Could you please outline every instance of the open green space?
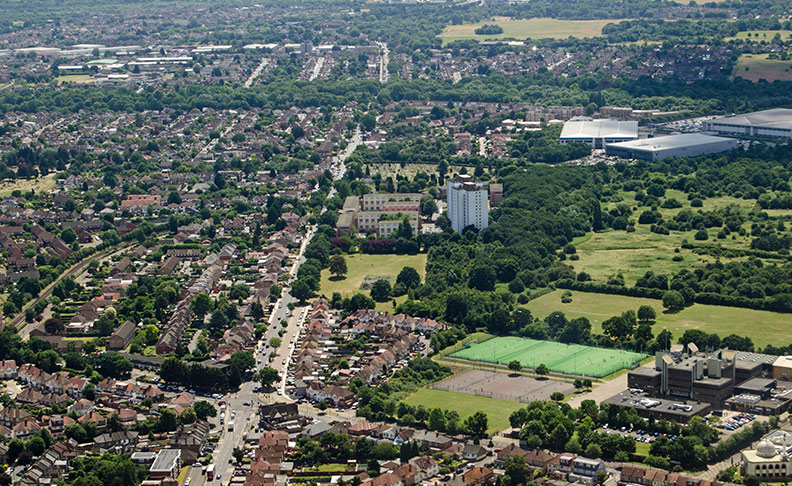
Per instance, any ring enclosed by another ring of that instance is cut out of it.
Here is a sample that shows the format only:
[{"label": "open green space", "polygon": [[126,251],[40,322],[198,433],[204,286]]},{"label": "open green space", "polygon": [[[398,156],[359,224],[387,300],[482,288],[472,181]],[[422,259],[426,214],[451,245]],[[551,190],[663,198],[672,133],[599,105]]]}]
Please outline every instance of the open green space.
[{"label": "open green space", "polygon": [[54,188],[56,183],[56,173],[52,173],[45,176],[29,179],[18,179],[7,181],[0,183],[0,196],[9,196],[14,190],[19,190],[23,192],[28,192],[32,190],[37,193],[44,192],[48,192]]},{"label": "open green space", "polygon": [[787,314],[741,308],[700,304],[695,304],[675,313],[664,313],[661,301],[652,299],[595,293],[572,291],[572,303],[561,303],[562,290],[557,290],[531,301],[525,305],[535,317],[543,318],[554,311],[562,311],[568,318],[585,317],[591,321],[593,332],[601,333],[601,322],[630,309],[635,310],[642,305],[651,305],[656,311],[658,316],[653,328],[655,334],[664,329],[671,331],[675,339],[679,337],[688,329],[698,329],[711,333],[716,333],[723,337],[732,334],[750,337],[757,347],[762,347],[768,344],[779,345],[787,345],[792,339],[789,335],[791,316]]},{"label": "open green space", "polygon": [[[342,296],[346,296],[361,292],[368,295],[369,291],[360,289],[366,278],[383,277],[390,277],[391,286],[395,283],[396,278],[403,267],[410,266],[416,269],[423,279],[425,272],[427,254],[409,255],[383,255],[353,254],[345,255],[348,271],[345,277],[340,279],[332,278],[328,269],[324,269],[321,274],[320,288],[319,292],[329,298],[335,292],[339,292]],[[377,311],[392,312],[393,308],[392,301],[377,304]],[[402,296],[395,299],[397,304],[406,300],[406,296]]]},{"label": "open green space", "polygon": [[769,82],[778,80],[785,81],[792,80],[792,61],[789,60],[785,61],[772,59],[768,59],[768,54],[743,54],[738,58],[732,73],[732,78],[739,77],[755,82],[763,79]]},{"label": "open green space", "polygon": [[488,432],[492,433],[510,428],[509,419],[510,414],[525,405],[520,403],[466,394],[426,388],[422,388],[405,399],[405,402],[413,406],[422,405],[427,408],[438,408],[457,411],[463,420],[478,411],[484,411],[488,417]]},{"label": "open green space", "polygon": [[753,40],[759,42],[764,41],[768,42],[772,41],[776,34],[780,35],[781,39],[785,41],[792,39],[792,31],[788,30],[753,30],[751,31],[739,32],[733,37],[724,38],[725,41],[734,40]]},{"label": "open green space", "polygon": [[78,75],[64,75],[56,77],[54,80],[57,84],[71,83],[82,84],[97,82],[91,75],[83,74]]},{"label": "open green space", "polygon": [[[600,36],[604,26],[610,23],[617,23],[622,20],[603,19],[593,20],[562,20],[547,18],[513,19],[506,17],[496,17],[491,19],[474,24],[452,25],[447,26],[439,36],[445,44],[456,40],[467,39],[487,40],[513,38],[520,40],[528,38],[536,39],[545,38],[555,38],[562,39],[570,37],[582,38]],[[496,24],[503,29],[503,33],[490,35],[476,35],[475,30],[485,24]]]},{"label": "open green space", "polygon": [[491,363],[506,364],[514,360],[519,361],[524,367],[533,368],[543,364],[552,371],[568,374],[602,377],[622,369],[635,367],[646,355],[628,351],[546,341],[515,337],[499,337],[476,344],[472,344],[461,350],[450,355],[451,357]]},{"label": "open green space", "polygon": [[[578,273],[582,271],[588,273],[594,281],[604,282],[611,276],[621,273],[627,285],[631,285],[649,270],[669,275],[685,269],[716,261],[710,255],[699,255],[688,249],[681,248],[684,240],[695,242],[694,231],[671,231],[669,235],[663,235],[651,232],[649,224],[635,224],[635,232],[617,231],[610,231],[588,234],[573,241],[577,251],[577,261],[568,260]],[[753,199],[741,199],[725,196],[704,199],[702,208],[692,208],[686,194],[675,190],[667,190],[665,199],[672,198],[678,201],[682,207],[672,209],[660,208],[659,211],[665,219],[671,219],[679,212],[686,209],[696,211],[711,211],[734,204],[747,213],[757,204]],[[752,238],[749,233],[742,237],[734,231],[726,239],[716,239],[719,228],[710,228],[707,243],[720,245],[725,248],[748,249]],[[605,206],[609,210],[621,204],[626,204],[635,209],[629,219],[636,221],[645,208],[638,207],[632,192],[623,192],[618,195],[619,202],[610,202]],[[749,231],[751,223],[747,221],[744,226]]]}]

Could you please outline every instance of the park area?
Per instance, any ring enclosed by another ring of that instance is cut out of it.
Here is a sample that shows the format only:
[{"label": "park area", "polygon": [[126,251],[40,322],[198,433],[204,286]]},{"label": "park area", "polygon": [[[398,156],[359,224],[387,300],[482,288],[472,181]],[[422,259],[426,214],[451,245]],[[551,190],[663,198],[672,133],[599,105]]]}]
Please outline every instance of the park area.
[{"label": "park area", "polygon": [[549,401],[554,393],[560,393],[567,395],[574,392],[575,388],[569,383],[547,379],[539,379],[519,374],[510,374],[476,369],[472,369],[447,378],[431,386],[435,389],[470,394],[490,398],[526,403],[534,401]]},{"label": "park area", "polygon": [[467,394],[429,388],[422,388],[405,399],[406,403],[415,406],[422,405],[426,408],[440,408],[446,410],[455,410],[463,420],[478,411],[484,411],[488,417],[488,433],[494,433],[510,427],[509,416],[516,410],[522,408],[523,404],[511,401],[490,398]]},{"label": "park area", "polygon": [[[562,20],[546,18],[516,19],[505,17],[496,17],[479,23],[447,26],[439,36],[445,43],[457,40],[475,39],[479,40],[496,39],[506,39],[511,38],[521,40],[528,38],[536,39],[549,38],[564,39],[570,37],[580,38],[593,37],[601,35],[603,27],[610,23],[617,23],[621,20],[604,19],[592,20]],[[485,24],[495,24],[503,29],[503,33],[488,35],[475,35],[475,30]]]},{"label": "park area", "polygon": [[[423,280],[426,264],[426,254],[410,255],[387,255],[354,254],[345,256],[348,271],[345,277],[338,278],[330,275],[329,269],[322,270],[320,284],[320,293],[329,298],[334,292],[338,292],[343,296],[350,296],[359,292],[369,295],[369,291],[361,289],[364,281],[381,277],[388,277],[392,286],[395,282],[396,278],[403,267],[407,266],[415,268]],[[392,301],[378,303],[376,310],[384,312],[389,312],[393,311]],[[397,304],[405,301],[406,295],[395,298]]]},{"label": "park area", "polygon": [[592,332],[601,333],[601,322],[609,318],[618,315],[627,310],[636,310],[642,305],[648,305],[654,308],[657,314],[657,318],[653,328],[655,335],[664,329],[671,331],[675,342],[687,329],[697,329],[710,333],[715,333],[723,337],[732,334],[750,337],[757,348],[772,344],[778,346],[791,344],[792,339],[789,335],[790,315],[759,310],[702,304],[695,304],[678,312],[664,313],[661,300],[588,292],[573,291],[571,303],[561,303],[562,290],[556,290],[529,302],[526,306],[535,317],[542,319],[554,311],[562,311],[568,319],[586,317],[592,323]]},{"label": "park area", "polygon": [[647,355],[616,349],[608,349],[515,337],[500,337],[472,345],[450,355],[450,357],[490,363],[505,364],[517,359],[523,367],[535,369],[542,363],[551,371],[567,374],[588,376],[598,378],[603,377],[625,368],[632,368],[638,365]]},{"label": "park area", "polygon": [[755,82],[763,79],[769,82],[778,80],[783,81],[787,81],[792,80],[792,61],[788,60],[785,61],[773,59],[768,59],[768,54],[742,54],[738,59],[732,73],[733,78],[738,77]]}]

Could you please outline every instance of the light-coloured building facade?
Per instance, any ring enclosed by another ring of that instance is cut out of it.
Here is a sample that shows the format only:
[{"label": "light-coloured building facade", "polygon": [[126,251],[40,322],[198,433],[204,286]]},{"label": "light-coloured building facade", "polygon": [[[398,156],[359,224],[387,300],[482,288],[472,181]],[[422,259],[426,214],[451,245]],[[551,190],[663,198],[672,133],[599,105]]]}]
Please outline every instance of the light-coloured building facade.
[{"label": "light-coloured building facade", "polygon": [[448,217],[454,231],[461,232],[465,227],[473,225],[479,231],[488,227],[489,199],[487,183],[476,182],[470,176],[464,175],[447,182],[447,193]]},{"label": "light-coloured building facade", "polygon": [[402,194],[396,193],[376,193],[372,194],[365,194],[362,198],[362,211],[407,211],[414,210],[420,203],[422,195],[417,193],[406,193]]},{"label": "light-coloured building facade", "polygon": [[778,430],[766,436],[755,448],[743,450],[741,454],[742,461],[741,466],[743,475],[753,474],[764,482],[785,482],[792,478],[792,459],[789,454],[792,447],[792,436],[789,432]]}]

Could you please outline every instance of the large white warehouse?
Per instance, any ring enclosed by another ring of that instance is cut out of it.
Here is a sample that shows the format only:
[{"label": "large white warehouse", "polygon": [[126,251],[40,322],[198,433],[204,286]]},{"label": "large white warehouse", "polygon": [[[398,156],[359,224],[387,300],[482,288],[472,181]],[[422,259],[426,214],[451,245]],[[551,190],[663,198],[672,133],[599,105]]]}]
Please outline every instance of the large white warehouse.
[{"label": "large white warehouse", "polygon": [[606,144],[606,154],[624,158],[656,161],[671,157],[692,157],[730,151],[738,147],[739,142],[733,139],[694,133],[664,136],[624,142]]},{"label": "large white warehouse", "polygon": [[792,138],[792,109],[780,108],[776,108],[767,110],[737,115],[732,115],[711,120],[705,121],[704,125],[706,130],[725,135],[777,138]]},{"label": "large white warehouse", "polygon": [[605,144],[630,140],[634,140],[638,138],[638,121],[623,121],[607,119],[599,120],[567,121],[564,125],[559,140],[562,144],[575,141],[589,143],[594,149],[599,149],[604,148]]}]

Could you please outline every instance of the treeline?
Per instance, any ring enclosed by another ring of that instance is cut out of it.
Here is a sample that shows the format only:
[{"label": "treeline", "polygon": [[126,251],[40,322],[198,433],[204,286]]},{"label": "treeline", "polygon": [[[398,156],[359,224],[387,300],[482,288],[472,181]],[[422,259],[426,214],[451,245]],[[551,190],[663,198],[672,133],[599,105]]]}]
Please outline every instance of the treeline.
[{"label": "treeline", "polygon": [[383,105],[392,101],[419,100],[466,102],[497,102],[557,105],[587,106],[591,96],[601,94],[607,103],[632,106],[637,109],[688,110],[692,113],[740,112],[792,103],[791,82],[774,82],[772,90],[762,83],[753,83],[740,79],[735,80],[683,82],[677,80],[631,79],[618,79],[600,74],[562,78],[546,72],[533,75],[517,76],[493,74],[465,79],[459,82],[418,79],[409,81],[395,78],[383,85],[373,80],[318,80],[313,82],[277,79],[255,87],[194,85],[137,91],[124,88],[81,86],[8,89],[0,92],[0,113],[19,111],[30,113],[41,111],[57,111],[75,113],[81,110],[123,112],[136,112],[169,108],[182,112],[205,108],[246,110],[252,108],[286,109],[293,106],[306,107],[312,106],[339,107],[351,101],[364,105],[373,102]]}]

